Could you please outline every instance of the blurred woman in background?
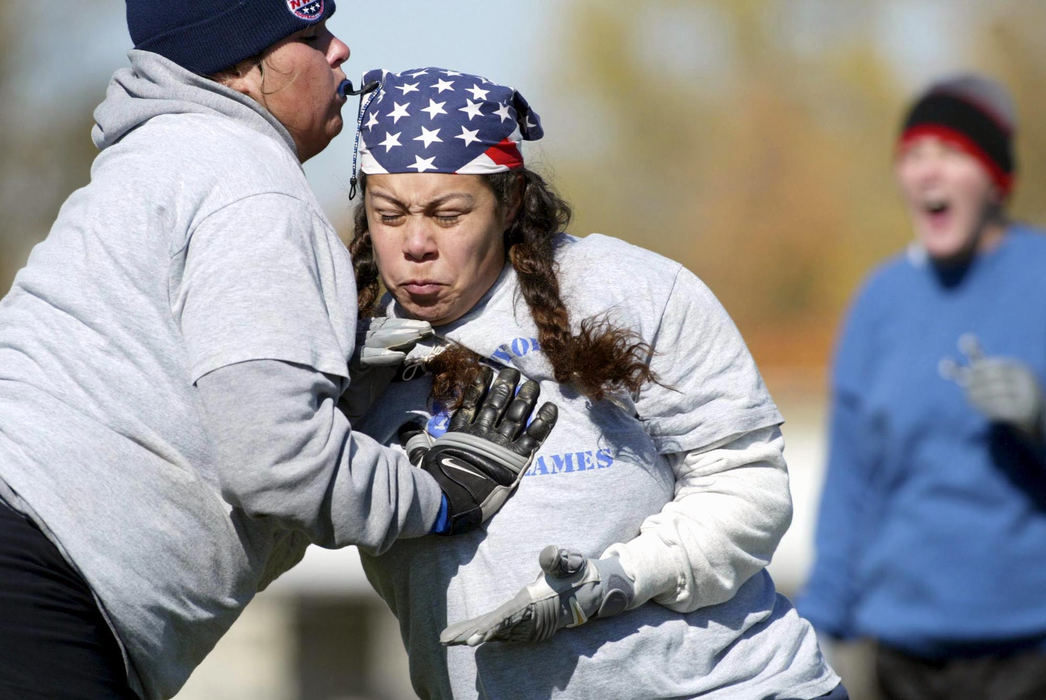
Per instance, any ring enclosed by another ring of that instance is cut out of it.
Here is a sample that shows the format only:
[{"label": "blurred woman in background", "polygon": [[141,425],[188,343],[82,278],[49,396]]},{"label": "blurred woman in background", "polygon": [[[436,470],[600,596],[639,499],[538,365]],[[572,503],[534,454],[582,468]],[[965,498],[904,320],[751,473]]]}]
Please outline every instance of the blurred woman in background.
[{"label": "blurred woman in background", "polygon": [[1046,570],[1037,564],[1046,557],[1046,306],[1046,240],[1041,231],[1009,220],[1005,210],[1017,170],[1012,146],[1017,112],[1005,86],[983,75],[962,74],[937,80],[917,95],[904,114],[896,147],[895,175],[916,236],[909,248],[875,270],[855,298],[840,337],[833,366],[828,466],[818,521],[816,562],[798,602],[802,611],[826,637],[842,640],[876,639],[876,673],[881,692],[892,700],[1046,698]]}]

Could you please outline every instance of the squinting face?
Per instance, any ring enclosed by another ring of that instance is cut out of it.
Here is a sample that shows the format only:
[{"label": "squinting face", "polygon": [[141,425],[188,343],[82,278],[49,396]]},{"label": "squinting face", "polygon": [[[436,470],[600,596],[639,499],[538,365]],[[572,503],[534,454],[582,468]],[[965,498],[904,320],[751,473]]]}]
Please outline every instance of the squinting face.
[{"label": "squinting face", "polygon": [[509,222],[508,216],[499,205],[490,187],[480,176],[432,173],[368,174],[366,184],[365,209],[376,262],[383,282],[399,304],[412,316],[438,326],[454,321],[471,309],[496,281],[505,263],[504,232]]},{"label": "squinting face", "polygon": [[918,238],[933,259],[944,262],[967,259],[973,253],[993,245],[1002,230],[992,223],[991,215],[1001,202],[1001,196],[988,171],[977,159],[950,143],[934,136],[921,136],[902,148],[895,165],[895,173]]},{"label": "squinting face", "polygon": [[340,67],[350,54],[349,48],[328,30],[324,21],[287,37],[270,48],[263,57],[260,66],[256,66],[244,75],[228,80],[226,84],[259,102],[286,127],[296,143],[299,160],[304,162],[324,149],[344,126],[340,112],[345,100],[335,94],[345,75]]}]

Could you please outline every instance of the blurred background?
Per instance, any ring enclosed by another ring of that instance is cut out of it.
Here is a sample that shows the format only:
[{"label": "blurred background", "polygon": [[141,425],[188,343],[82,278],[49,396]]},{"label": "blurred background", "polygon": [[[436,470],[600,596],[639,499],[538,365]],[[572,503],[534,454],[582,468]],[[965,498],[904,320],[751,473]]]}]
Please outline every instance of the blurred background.
[{"label": "blurred background", "polygon": [[[919,0],[646,0],[638,2],[595,0],[404,0],[364,3],[342,0],[330,26],[353,50],[345,70],[355,82],[369,68],[403,69],[433,65],[473,72],[516,87],[541,115],[547,137],[527,147],[528,162],[552,178],[576,210],[571,233],[603,232],[647,247],[683,262],[709,284],[738,324],[784,414],[796,518],[770,569],[782,591],[791,595],[802,584],[812,556],[813,525],[823,470],[826,373],[836,329],[852,293],[868,269],[907,244],[910,235],[892,180],[891,157],[902,110],[914,92],[941,73],[972,69],[998,77],[1012,89],[1022,118],[1016,141],[1020,173],[1012,210],[1018,219],[1045,224],[1046,132],[1034,119],[1046,110],[1046,4],[1016,1]],[[0,212],[0,294],[5,292],[35,243],[44,237],[65,196],[89,180],[91,113],[130,46],[121,3],[111,0],[83,0],[32,13],[21,3],[0,3]],[[180,693],[178,699],[328,700],[412,698],[396,624],[362,577],[354,552],[313,549],[302,564],[262,593]],[[348,103],[344,134],[304,167],[332,220],[346,232],[352,205],[348,200],[356,104]],[[855,700],[875,698],[867,688],[867,650],[858,644],[831,652]]]}]

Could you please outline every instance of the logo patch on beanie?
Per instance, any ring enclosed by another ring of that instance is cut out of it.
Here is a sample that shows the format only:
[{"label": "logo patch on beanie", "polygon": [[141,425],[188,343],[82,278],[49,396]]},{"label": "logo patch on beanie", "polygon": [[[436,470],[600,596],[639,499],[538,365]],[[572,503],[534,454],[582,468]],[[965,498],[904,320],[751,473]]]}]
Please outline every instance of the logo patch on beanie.
[{"label": "logo patch on beanie", "polygon": [[287,8],[297,17],[304,20],[316,20],[322,16],[324,8],[323,0],[286,0]]}]

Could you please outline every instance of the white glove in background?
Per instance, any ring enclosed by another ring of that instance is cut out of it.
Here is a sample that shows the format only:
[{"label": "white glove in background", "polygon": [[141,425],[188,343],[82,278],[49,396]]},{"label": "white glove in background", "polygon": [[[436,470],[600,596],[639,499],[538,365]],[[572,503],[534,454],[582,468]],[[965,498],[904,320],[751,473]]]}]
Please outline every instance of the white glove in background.
[{"label": "white glove in background", "polygon": [[965,390],[967,398],[972,405],[991,421],[1012,425],[1030,437],[1041,440],[1044,436],[1044,392],[1034,372],[1025,364],[1014,359],[996,356],[985,356],[976,337],[967,333],[959,339],[959,347],[968,360],[968,365],[961,366],[950,360],[943,360],[940,369],[942,374],[958,383]]},{"label": "white glove in background", "polygon": [[990,420],[1013,425],[1030,436],[1042,438],[1043,393],[1033,372],[1023,363],[1005,358],[989,357],[971,363],[967,376],[966,391],[968,400]]}]

